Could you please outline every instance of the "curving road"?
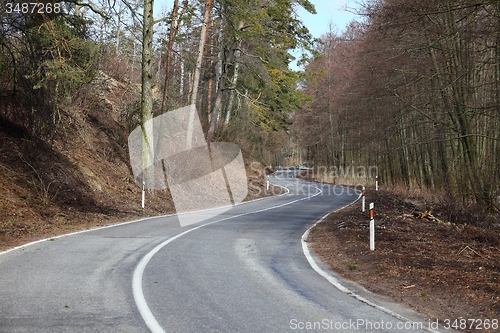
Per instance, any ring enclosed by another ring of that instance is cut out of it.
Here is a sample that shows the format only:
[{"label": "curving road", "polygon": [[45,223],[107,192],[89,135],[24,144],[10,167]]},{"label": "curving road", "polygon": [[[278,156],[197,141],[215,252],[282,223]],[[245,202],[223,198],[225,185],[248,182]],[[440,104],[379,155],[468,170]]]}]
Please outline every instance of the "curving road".
[{"label": "curving road", "polygon": [[428,322],[413,313],[373,296],[349,282],[340,282],[351,291],[343,292],[333,285],[340,280],[330,271],[327,276],[330,281],[318,273],[326,274],[320,263],[314,270],[309,262],[314,259],[304,255],[302,236],[309,226],[328,212],[343,207],[358,198],[358,194],[344,188],[321,184],[312,184],[293,179],[294,170],[281,170],[270,177],[271,182],[289,188],[290,194],[240,204],[218,217],[181,229],[175,215],[148,219],[89,231],[43,241],[0,254],[0,332],[259,332],[288,332],[311,328],[307,331],[375,332],[400,331],[419,332],[428,327]]}]

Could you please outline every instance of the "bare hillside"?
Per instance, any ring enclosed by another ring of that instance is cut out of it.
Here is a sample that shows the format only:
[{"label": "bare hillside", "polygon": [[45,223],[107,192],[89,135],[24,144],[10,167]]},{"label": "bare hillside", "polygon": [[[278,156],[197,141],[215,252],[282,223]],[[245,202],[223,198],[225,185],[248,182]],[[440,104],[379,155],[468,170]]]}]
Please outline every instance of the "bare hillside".
[{"label": "bare hillside", "polygon": [[[50,143],[31,137],[28,131],[11,120],[2,118],[0,122],[0,231],[0,250],[43,237],[136,218],[175,212],[169,191],[159,191],[147,194],[146,209],[141,209],[141,190],[135,185],[129,163],[127,140],[129,132],[134,124],[134,103],[138,97],[139,88],[129,83],[119,82],[100,72],[92,82],[84,86],[72,100],[72,104],[61,108],[62,125],[55,139]],[[252,183],[250,196],[265,195],[262,167],[254,163],[249,170],[248,178]]]}]

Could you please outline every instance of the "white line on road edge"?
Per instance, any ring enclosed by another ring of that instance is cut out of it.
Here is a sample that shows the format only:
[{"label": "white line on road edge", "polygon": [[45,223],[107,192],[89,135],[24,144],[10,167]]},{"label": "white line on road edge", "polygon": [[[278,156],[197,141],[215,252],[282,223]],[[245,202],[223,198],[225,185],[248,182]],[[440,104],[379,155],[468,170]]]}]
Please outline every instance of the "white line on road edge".
[{"label": "white line on road edge", "polygon": [[[318,266],[311,255],[306,241],[309,234],[310,230],[323,221],[323,220],[332,213],[328,213],[317,221],[311,227],[306,230],[301,239],[303,252],[308,261],[310,265],[317,273],[323,277],[334,286],[341,291],[357,299],[362,302],[379,310],[386,313],[395,318],[405,322],[410,322],[411,320],[393,311],[382,306],[376,304],[370,301],[351,290],[346,287],[342,285],[340,281]],[[423,329],[429,332],[436,333],[440,333],[439,331],[424,327]],[[350,204],[346,206],[337,210],[337,211],[342,209],[350,205]]]},{"label": "white line on road edge", "polygon": [[[153,316],[145,300],[142,289],[142,275],[147,264],[155,254],[168,244],[178,238],[192,231],[208,225],[230,219],[265,211],[292,204],[299,201],[306,200],[321,194],[322,192],[318,187],[312,186],[319,191],[317,194],[283,204],[252,212],[241,214],[204,224],[185,231],[171,238],[157,246],[144,257],[139,263],[134,272],[133,279],[133,292],[135,301],[144,320],[153,333],[164,333],[164,331]],[[153,219],[175,216],[176,214],[162,215],[164,216],[151,217],[98,227],[51,237],[31,242],[0,252],[0,256],[36,244],[50,240],[84,233],[94,231],[121,226]],[[290,190],[284,186],[286,193],[276,196],[264,197],[239,203],[235,207],[257,201],[283,196],[289,194]]]},{"label": "white line on road edge", "polygon": [[165,332],[156,319],[149,308],[142,289],[142,279],[145,268],[154,255],[160,251],[164,247],[175,240],[190,232],[215,223],[244,216],[266,211],[282,207],[320,195],[324,191],[313,185],[309,186],[316,188],[319,192],[316,194],[282,204],[251,212],[239,214],[203,224],[185,231],[175,236],[170,238],[157,246],[143,257],[134,271],[132,285],[134,299],[141,316],[152,333],[165,333]]},{"label": "white line on road edge", "polygon": [[[106,225],[78,231],[60,235],[57,235],[20,245],[0,252],[0,255],[6,254],[18,250],[23,249],[26,247],[43,242],[50,240],[57,239],[64,237],[71,236],[93,231],[96,231],[109,228],[117,227],[129,224],[146,221],[147,220],[156,219],[174,216],[177,214],[175,212],[171,214],[151,217],[147,217],[135,220],[123,222],[119,222],[114,224]],[[242,202],[235,205],[232,207],[236,207],[254,202],[277,197],[283,196],[289,194],[290,190],[286,187],[282,187],[287,191],[284,193],[279,195],[263,197],[255,199]],[[205,210],[211,210],[207,209]]]},{"label": "white line on road edge", "polygon": [[134,223],[141,222],[146,220],[172,216],[176,214],[170,214],[168,215],[153,217],[148,217],[140,219],[112,224],[88,229],[55,236],[50,237],[31,242],[18,246],[8,249],[0,253],[0,255],[6,254],[13,251],[23,249],[26,247],[43,242],[50,240],[58,239],[64,237],[76,235],[88,232],[101,230],[104,229],[121,226]]}]

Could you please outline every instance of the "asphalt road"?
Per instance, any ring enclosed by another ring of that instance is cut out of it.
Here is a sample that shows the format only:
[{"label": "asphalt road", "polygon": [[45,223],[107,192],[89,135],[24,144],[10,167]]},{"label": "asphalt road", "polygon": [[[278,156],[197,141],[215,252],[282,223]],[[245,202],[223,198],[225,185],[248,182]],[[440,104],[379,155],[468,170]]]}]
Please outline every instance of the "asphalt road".
[{"label": "asphalt road", "polygon": [[330,211],[343,207],[358,198],[358,194],[341,187],[307,183],[290,178],[295,171],[282,170],[270,176],[272,182],[289,188],[290,194],[241,204],[216,217],[181,229],[176,216],[159,217],[42,241],[0,255],[0,332],[265,332],[324,331],[359,332],[421,332],[420,327],[428,328],[429,323],[412,312],[378,298],[349,282],[340,280],[352,293],[341,291],[310,266],[313,258],[305,256],[301,237],[310,225]]}]

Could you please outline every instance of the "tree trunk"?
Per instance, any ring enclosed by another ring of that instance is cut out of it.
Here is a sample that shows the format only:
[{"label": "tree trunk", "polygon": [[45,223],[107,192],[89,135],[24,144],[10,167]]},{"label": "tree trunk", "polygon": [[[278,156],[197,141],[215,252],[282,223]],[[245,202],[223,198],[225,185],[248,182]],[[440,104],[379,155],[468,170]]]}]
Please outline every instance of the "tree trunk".
[{"label": "tree trunk", "polygon": [[147,188],[153,188],[154,182],[154,168],[152,166],[154,160],[153,151],[153,127],[152,122],[153,114],[152,105],[153,107],[152,84],[152,62],[153,28],[154,24],[153,9],[154,0],[145,0],[144,5],[143,41],[142,56],[142,87],[141,110],[142,120],[141,124],[142,132],[142,151],[143,173],[143,180]]},{"label": "tree trunk", "polygon": [[199,45],[197,58],[195,70],[193,80],[193,86],[190,99],[190,104],[196,104],[198,92],[199,81],[201,74],[202,61],[203,61],[204,48],[207,35],[208,26],[210,21],[212,5],[212,0],[207,0],[206,4],[206,8],[201,32]]},{"label": "tree trunk", "polygon": [[222,103],[222,99],[224,88],[224,84],[222,79],[218,90],[217,91],[216,97],[211,117],[210,121],[209,128],[207,135],[207,140],[209,143],[214,141],[215,135],[215,129],[217,125],[221,107]]},{"label": "tree trunk", "polygon": [[[201,74],[201,70],[205,44],[207,33],[208,27],[210,20],[212,4],[212,0],[207,0],[206,5],[204,19],[200,36],[200,39],[196,64],[193,80],[190,102],[191,105],[196,105],[198,90],[199,81]],[[187,149],[190,149],[192,145],[192,140],[193,126],[194,116],[193,112],[197,109],[193,107],[190,115],[187,132],[187,137],[186,141],[187,145]]]},{"label": "tree trunk", "polygon": [[[241,53],[241,49],[242,41],[241,37],[237,37],[237,42],[233,54],[233,62],[234,66],[233,71],[233,75],[228,103],[226,107],[226,113],[225,122],[226,126],[229,123],[233,106],[235,93],[236,92],[237,82],[239,74],[239,64]],[[243,22],[240,22],[238,29],[238,33],[243,27]]]},{"label": "tree trunk", "polygon": [[166,105],[168,101],[168,90],[170,83],[172,62],[172,58],[174,43],[176,37],[179,30],[180,22],[184,13],[187,8],[188,2],[189,1],[185,0],[180,14],[178,16],[178,11],[179,7],[178,4],[178,0],[174,0],[174,3],[172,11],[170,28],[167,46],[166,63],[165,78],[163,90],[162,107],[161,111],[164,112]]}]

